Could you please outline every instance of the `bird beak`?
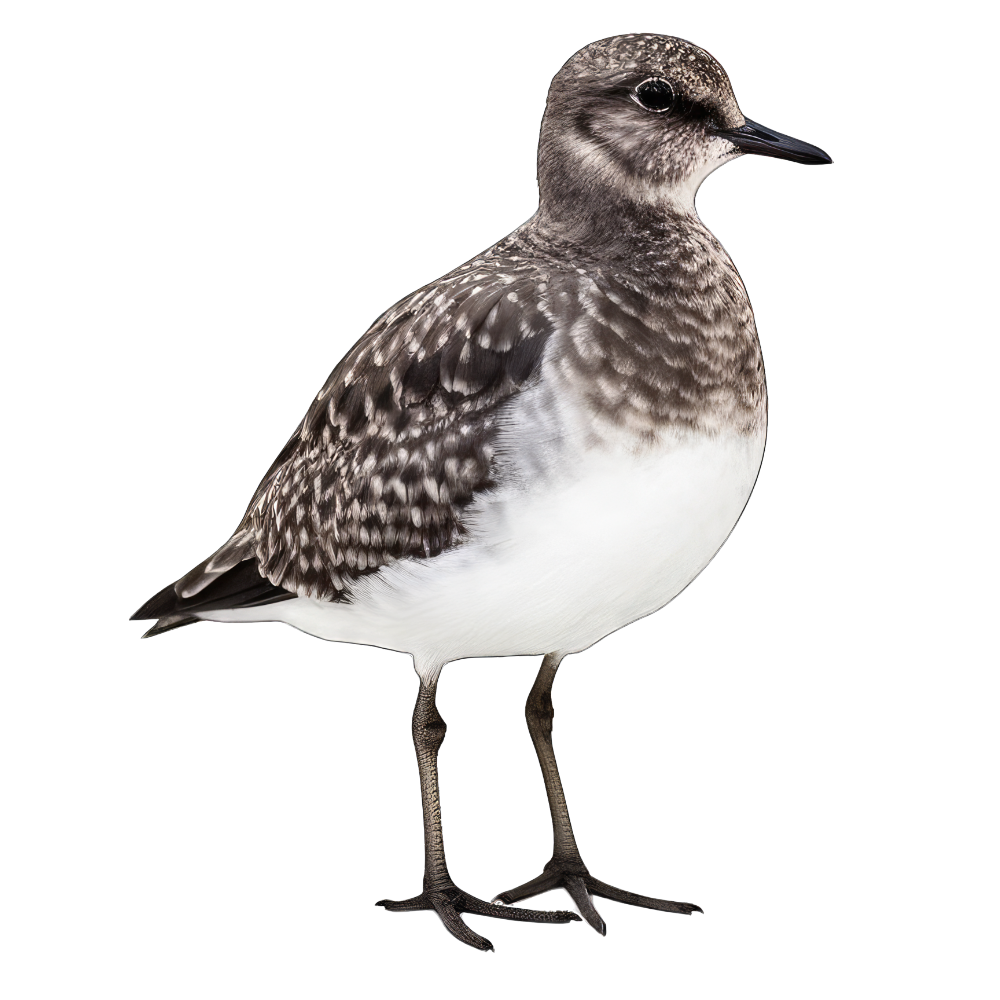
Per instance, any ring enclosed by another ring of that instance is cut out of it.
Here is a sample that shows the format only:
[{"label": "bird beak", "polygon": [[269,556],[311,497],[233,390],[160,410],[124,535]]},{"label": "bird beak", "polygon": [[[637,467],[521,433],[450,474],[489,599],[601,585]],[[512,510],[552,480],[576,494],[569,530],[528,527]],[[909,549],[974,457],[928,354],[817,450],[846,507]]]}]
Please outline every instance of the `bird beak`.
[{"label": "bird beak", "polygon": [[805,164],[829,164],[834,161],[820,148],[767,128],[749,119],[745,119],[745,125],[739,128],[716,130],[716,134],[730,141],[742,152],[774,157]]}]

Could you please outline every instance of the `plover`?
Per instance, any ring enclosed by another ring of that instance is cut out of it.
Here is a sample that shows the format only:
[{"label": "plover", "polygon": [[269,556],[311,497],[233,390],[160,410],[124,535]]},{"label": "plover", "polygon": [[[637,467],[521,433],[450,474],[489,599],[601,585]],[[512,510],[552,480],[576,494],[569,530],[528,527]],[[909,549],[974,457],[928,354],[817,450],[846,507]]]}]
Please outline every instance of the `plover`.
[{"label": "plover", "polygon": [[[454,936],[483,951],[493,946],[464,923],[461,913],[552,923],[580,919],[575,913],[528,910],[509,905],[555,887],[564,886],[589,924],[605,933],[592,894],[657,910],[690,913],[700,907],[627,893],[591,876],[577,848],[552,746],[552,682],[563,658],[667,604],[703,570],[731,532],[751,494],[764,451],[767,410],[764,369],[750,301],[732,260],[695,214],[695,193],[711,170],[748,152],[812,164],[832,162],[823,151],[744,118],[724,69],[708,52],[680,38],[636,33],[594,42],[572,56],[551,83],[541,128],[538,157],[539,209],[530,220],[493,246],[385,311],[337,366],[259,485],[236,532],[215,553],[143,605],[133,619],[157,619],[147,637],[202,620],[229,622],[282,621],[326,640],[371,644],[411,654],[420,684],[411,727],[419,765],[425,841],[423,892],[409,899],[379,902],[389,910],[434,909]],[[525,709],[553,817],[554,850],[541,875],[486,902],[456,887],[445,864],[436,759],[447,729],[434,703],[441,668],[455,658],[544,655]]]}]

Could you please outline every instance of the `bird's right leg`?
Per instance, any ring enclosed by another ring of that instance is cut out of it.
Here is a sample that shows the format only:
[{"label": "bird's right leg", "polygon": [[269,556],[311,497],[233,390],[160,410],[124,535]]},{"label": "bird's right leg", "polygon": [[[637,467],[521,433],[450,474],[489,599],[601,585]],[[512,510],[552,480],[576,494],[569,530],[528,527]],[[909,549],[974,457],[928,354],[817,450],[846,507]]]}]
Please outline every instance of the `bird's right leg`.
[{"label": "bird's right leg", "polygon": [[576,914],[566,911],[541,911],[491,904],[464,892],[455,885],[447,868],[444,851],[438,781],[437,756],[444,739],[447,727],[436,706],[437,677],[427,682],[422,678],[412,721],[412,731],[419,769],[423,812],[425,863],[422,894],[402,901],[382,900],[376,904],[394,911],[435,910],[449,931],[461,941],[483,951],[493,950],[492,943],[470,929],[461,918],[462,912],[513,920],[555,923],[563,923],[580,919]]},{"label": "bird's right leg", "polygon": [[695,905],[648,897],[614,887],[593,877],[582,860],[575,838],[553,748],[552,735],[554,712],[550,690],[562,658],[553,654],[545,656],[525,706],[526,721],[542,772],[553,825],[553,855],[539,876],[494,898],[494,902],[508,904],[520,901],[561,886],[567,890],[589,924],[602,934],[606,934],[606,925],[593,903],[592,895],[651,909],[688,914],[702,909]]}]

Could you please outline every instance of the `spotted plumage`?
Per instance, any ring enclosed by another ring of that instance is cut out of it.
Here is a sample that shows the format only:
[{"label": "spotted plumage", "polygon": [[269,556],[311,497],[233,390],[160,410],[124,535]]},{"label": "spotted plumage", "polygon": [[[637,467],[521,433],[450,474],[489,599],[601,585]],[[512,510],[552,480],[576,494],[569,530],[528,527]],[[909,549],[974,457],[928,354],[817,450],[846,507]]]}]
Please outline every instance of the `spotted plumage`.
[{"label": "spotted plumage", "polygon": [[[562,657],[663,606],[697,576],[729,535],[751,493],[763,453],[767,411],[764,371],[751,305],[734,264],[694,211],[695,192],[711,170],[747,151],[812,163],[829,162],[821,151],[744,119],[723,68],[707,52],[677,38],[630,34],[597,42],[573,56],[552,81],[539,138],[539,211],[508,237],[385,311],[336,367],[259,486],[234,534],[217,552],[149,601],[134,617],[158,619],[148,635],[199,621],[284,621],[324,639],[375,644],[410,653],[422,682],[413,724],[423,782],[428,854],[424,894],[389,908],[435,908],[455,935],[478,947],[489,945],[460,922],[462,909],[508,916],[454,888],[443,862],[433,766],[443,733],[432,698],[442,665],[460,657],[546,653],[542,674],[549,684]],[[603,928],[588,894],[622,893],[589,877],[555,800],[562,795],[554,760],[545,756],[544,699],[539,695],[528,714],[553,808],[557,850],[551,865],[593,926]],[[627,901],[689,913],[694,907],[626,895]],[[533,894],[548,876],[504,895],[508,903]]]},{"label": "spotted plumage", "polygon": [[351,582],[399,558],[432,558],[467,537],[463,513],[476,495],[498,485],[495,446],[498,423],[514,398],[538,376],[547,355],[561,379],[581,387],[598,436],[602,426],[621,429],[650,444],[666,428],[761,430],[766,406],[763,369],[751,311],[742,283],[724,250],[704,227],[659,220],[630,235],[631,254],[575,253],[547,242],[536,217],[488,251],[405,299],[381,316],[336,368],[258,488],[235,535],[215,557],[178,582],[178,596],[189,601],[235,562],[254,558],[261,576],[291,594],[331,601],[350,600]]}]

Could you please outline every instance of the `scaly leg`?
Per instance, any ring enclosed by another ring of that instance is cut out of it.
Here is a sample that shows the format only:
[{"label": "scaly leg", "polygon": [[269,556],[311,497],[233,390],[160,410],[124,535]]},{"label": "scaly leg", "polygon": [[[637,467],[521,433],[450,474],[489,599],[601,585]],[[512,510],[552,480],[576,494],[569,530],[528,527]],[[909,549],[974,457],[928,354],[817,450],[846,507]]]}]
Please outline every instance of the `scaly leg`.
[{"label": "scaly leg", "polygon": [[552,735],[554,712],[551,696],[551,689],[560,660],[555,654],[545,656],[526,703],[525,712],[529,732],[541,767],[553,825],[554,846],[552,859],[544,866],[542,874],[526,883],[496,896],[494,902],[510,904],[560,886],[567,890],[589,924],[602,934],[606,934],[606,925],[593,904],[592,895],[652,909],[687,914],[702,909],[694,904],[674,902],[635,894],[604,883],[591,876],[580,855],[575,839],[553,748]]},{"label": "scaly leg", "polygon": [[422,894],[402,901],[382,900],[376,904],[394,911],[435,910],[449,931],[461,941],[483,951],[493,950],[492,943],[471,930],[461,918],[461,913],[472,913],[512,920],[552,923],[563,923],[580,919],[576,914],[565,911],[540,911],[495,905],[474,897],[458,888],[452,880],[446,864],[443,840],[437,766],[437,755],[446,733],[446,724],[438,712],[435,701],[437,678],[427,683],[422,679],[413,715],[412,729],[419,770],[423,810],[425,864]]}]

